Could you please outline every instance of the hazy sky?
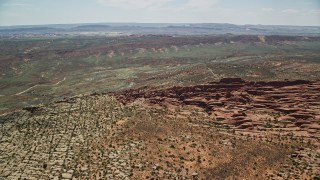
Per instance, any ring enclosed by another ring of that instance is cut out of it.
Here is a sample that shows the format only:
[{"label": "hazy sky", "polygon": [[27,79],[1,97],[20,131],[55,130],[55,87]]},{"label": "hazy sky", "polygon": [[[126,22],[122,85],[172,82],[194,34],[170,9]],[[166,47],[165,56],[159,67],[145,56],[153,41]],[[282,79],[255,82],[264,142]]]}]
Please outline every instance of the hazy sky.
[{"label": "hazy sky", "polygon": [[315,25],[320,26],[320,0],[0,0],[0,25],[16,25],[47,24],[76,23],[107,22],[125,22],[182,23],[223,23],[246,24],[299,25]]}]

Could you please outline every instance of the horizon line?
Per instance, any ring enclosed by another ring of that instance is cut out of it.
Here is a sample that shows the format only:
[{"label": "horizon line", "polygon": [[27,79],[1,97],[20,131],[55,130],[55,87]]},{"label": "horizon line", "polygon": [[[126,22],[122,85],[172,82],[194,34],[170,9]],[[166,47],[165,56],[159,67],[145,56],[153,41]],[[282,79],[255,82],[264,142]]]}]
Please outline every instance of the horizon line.
[{"label": "horizon line", "polygon": [[23,24],[5,25],[0,25],[0,27],[6,27],[25,26],[43,26],[62,25],[69,25],[88,24],[182,24],[180,25],[185,24],[226,24],[242,26],[283,26],[302,27],[320,27],[320,25],[301,25],[283,24],[242,24],[223,22],[225,23],[217,22],[81,22],[77,23],[57,23],[39,24]]}]

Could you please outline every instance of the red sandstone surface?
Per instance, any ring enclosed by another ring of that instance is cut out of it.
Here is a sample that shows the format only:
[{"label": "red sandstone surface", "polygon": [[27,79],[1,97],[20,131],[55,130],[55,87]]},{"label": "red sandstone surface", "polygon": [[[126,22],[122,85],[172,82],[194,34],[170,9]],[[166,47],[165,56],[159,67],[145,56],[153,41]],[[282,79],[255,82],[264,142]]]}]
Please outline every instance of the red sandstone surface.
[{"label": "red sandstone surface", "polygon": [[231,125],[232,128],[252,130],[262,130],[266,127],[271,128],[290,129],[316,136],[320,135],[320,81],[306,81],[302,80],[290,81],[250,82],[245,81],[239,78],[226,78],[216,82],[186,87],[175,87],[167,89],[146,91],[142,90],[129,90],[125,91],[120,94],[115,94],[116,98],[124,103],[132,102],[138,99],[144,99],[151,105],[175,105],[173,106],[187,105],[196,106],[204,109],[216,123]]}]

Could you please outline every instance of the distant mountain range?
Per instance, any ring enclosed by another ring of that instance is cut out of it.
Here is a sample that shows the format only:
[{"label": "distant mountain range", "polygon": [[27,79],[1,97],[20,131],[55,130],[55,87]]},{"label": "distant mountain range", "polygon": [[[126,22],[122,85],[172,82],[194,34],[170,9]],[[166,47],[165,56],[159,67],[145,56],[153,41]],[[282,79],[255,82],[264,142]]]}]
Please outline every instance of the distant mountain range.
[{"label": "distant mountain range", "polygon": [[0,26],[0,36],[4,37],[8,36],[40,35],[46,36],[58,35],[56,36],[69,34],[72,35],[105,35],[109,33],[115,33],[119,35],[136,35],[153,34],[157,35],[161,34],[168,35],[200,35],[229,34],[242,35],[240,34],[255,35],[275,35],[316,36],[320,36],[320,26],[289,26],[267,25],[240,25],[221,23],[186,24],[155,23],[90,23],[86,24],[64,24],[42,25],[11,26]]}]

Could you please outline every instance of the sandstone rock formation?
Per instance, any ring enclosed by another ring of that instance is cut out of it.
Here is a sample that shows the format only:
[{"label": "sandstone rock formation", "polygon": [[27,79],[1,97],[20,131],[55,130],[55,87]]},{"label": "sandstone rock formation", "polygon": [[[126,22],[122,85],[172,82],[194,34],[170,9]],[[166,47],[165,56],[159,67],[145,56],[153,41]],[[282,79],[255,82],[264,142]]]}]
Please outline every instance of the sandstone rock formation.
[{"label": "sandstone rock formation", "polygon": [[[167,89],[150,91],[133,90],[129,90],[119,94],[114,94],[119,100],[125,103],[132,102],[137,99],[145,99],[151,104],[158,104],[187,105],[196,106],[205,109],[213,118],[217,113],[225,119],[225,124],[231,124],[240,129],[254,129],[265,123],[267,119],[279,122],[282,127],[284,122],[288,128],[293,126],[300,127],[305,124],[320,124],[320,81],[312,82],[303,80],[287,81],[255,82],[249,82],[245,81],[240,78],[225,78],[217,82],[186,87],[175,87]],[[244,113],[232,113],[228,110],[240,110]],[[303,126],[302,130],[308,131],[311,126]],[[320,134],[320,131],[313,130],[312,134]],[[271,114],[277,114],[277,118],[269,115]],[[260,114],[269,114],[267,118]]]}]

